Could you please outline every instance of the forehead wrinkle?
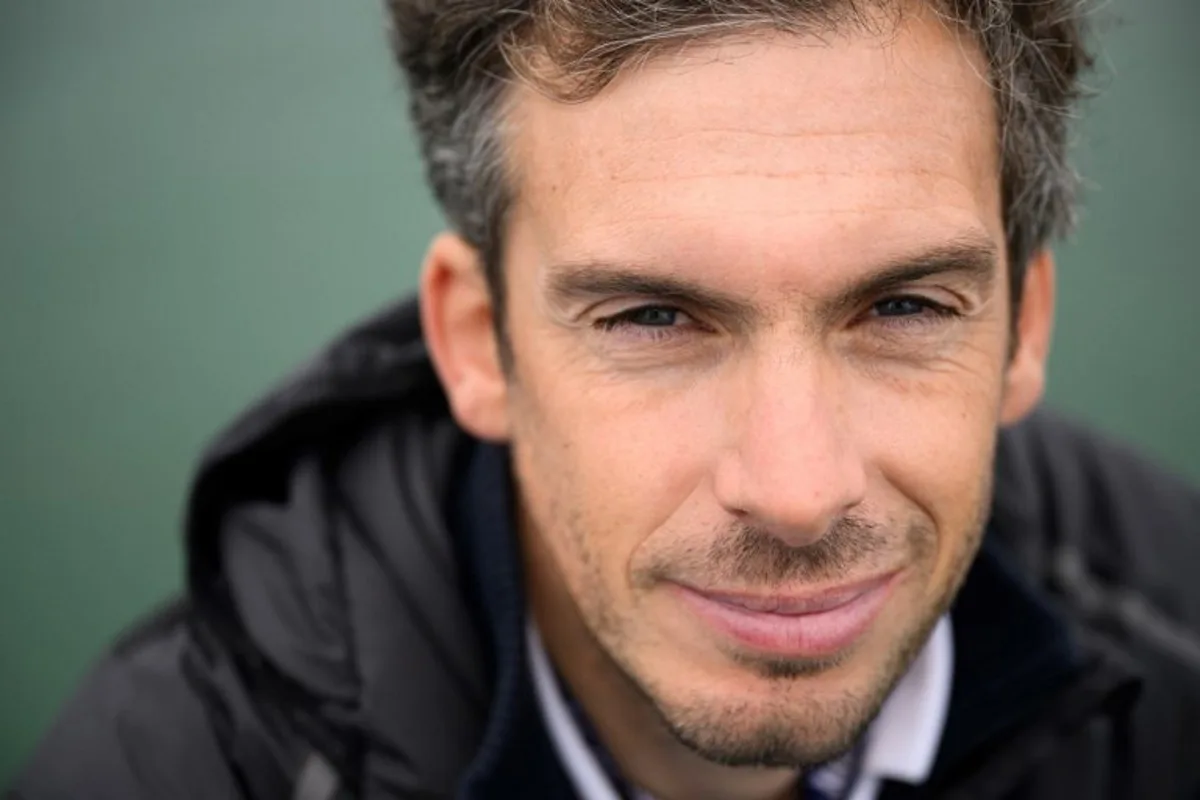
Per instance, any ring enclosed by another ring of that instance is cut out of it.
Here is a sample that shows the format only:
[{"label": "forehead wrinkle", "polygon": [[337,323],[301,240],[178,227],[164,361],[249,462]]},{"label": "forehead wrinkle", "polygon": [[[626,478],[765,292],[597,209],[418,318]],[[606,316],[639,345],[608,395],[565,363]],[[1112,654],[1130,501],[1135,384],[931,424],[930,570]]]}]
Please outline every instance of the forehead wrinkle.
[{"label": "forehead wrinkle", "polygon": [[[929,151],[931,140],[954,150],[975,149],[977,141],[962,134],[976,121],[981,129],[989,127],[986,113],[965,123],[959,118],[950,126],[948,117],[979,109],[957,108],[970,102],[955,103],[956,114],[932,113],[926,102],[905,103],[893,101],[881,104],[874,94],[864,99],[872,106],[871,110],[851,117],[834,115],[832,119],[806,117],[785,128],[767,127],[778,120],[746,119],[747,100],[731,103],[729,108],[703,106],[709,117],[689,118],[693,108],[670,101],[647,107],[642,113],[622,114],[618,125],[599,103],[577,119],[567,119],[568,127],[579,134],[583,154],[608,159],[621,155],[644,156],[647,149],[661,155],[681,152],[680,143],[696,144],[712,154],[769,157],[795,150],[801,142],[819,148],[828,144],[832,152],[843,152],[846,147],[832,147],[848,140],[866,148],[882,147],[887,151]],[[856,98],[840,95],[805,104],[824,111],[857,103]],[[791,98],[767,105],[785,111],[796,99]],[[713,120],[712,115],[735,116],[736,120]],[[615,143],[635,146],[636,150],[607,146]],[[933,152],[942,155],[942,147]]]},{"label": "forehead wrinkle", "polygon": [[[962,164],[969,164],[971,176],[998,185],[998,176],[990,169],[981,169],[992,160],[968,147],[931,145],[925,131],[907,133],[894,129],[889,132],[826,132],[808,139],[830,143],[829,148],[787,148],[781,134],[762,137],[780,143],[780,148],[752,146],[747,140],[735,141],[693,131],[661,136],[643,142],[628,137],[623,141],[596,140],[595,145],[563,148],[551,169],[537,170],[543,174],[535,184],[555,201],[555,213],[568,207],[561,204],[570,195],[578,196],[578,202],[596,205],[585,198],[601,193],[605,202],[596,207],[618,211],[626,202],[639,207],[647,196],[620,197],[609,194],[615,185],[661,185],[664,192],[671,188],[743,178],[778,183],[783,190],[787,181],[797,181],[796,191],[800,193],[804,182],[820,184],[863,176],[866,161],[876,176],[869,188],[875,195],[904,176],[931,177],[937,182],[921,187],[927,191],[937,191],[939,186],[953,184],[955,190],[974,200],[974,191],[963,183]],[[670,147],[669,142],[699,137],[707,157],[703,163],[688,162],[689,148]],[[857,138],[864,147],[836,148],[832,143]],[[931,133],[937,143],[946,142],[948,135],[936,130]],[[545,168],[549,159],[538,159]],[[820,200],[810,193],[806,200]],[[860,210],[870,207],[858,201]],[[602,135],[594,130],[590,136]]]},{"label": "forehead wrinkle", "polygon": [[[750,167],[739,167],[727,170],[710,171],[693,171],[688,175],[671,175],[672,180],[679,183],[698,182],[715,179],[744,178],[755,180],[762,179],[770,181],[808,179],[822,179],[846,177],[858,177],[859,173],[846,170],[820,169],[791,170],[769,169],[764,170]],[[927,177],[943,178],[961,184],[960,180],[944,170],[914,167],[900,170],[879,171],[878,176],[913,175]],[[626,184],[655,183],[661,181],[664,174],[645,174],[614,176],[613,183]]]}]

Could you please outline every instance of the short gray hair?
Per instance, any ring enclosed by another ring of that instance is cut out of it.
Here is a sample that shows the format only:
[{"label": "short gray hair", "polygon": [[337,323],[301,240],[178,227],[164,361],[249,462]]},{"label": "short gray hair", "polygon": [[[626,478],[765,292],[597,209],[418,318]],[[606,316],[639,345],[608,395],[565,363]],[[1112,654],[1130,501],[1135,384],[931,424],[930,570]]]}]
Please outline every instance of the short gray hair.
[{"label": "short gray hair", "polygon": [[[505,167],[500,122],[505,86],[515,78],[527,80],[562,101],[583,101],[596,94],[632,62],[652,56],[667,45],[767,28],[794,32],[831,31],[853,24],[869,27],[883,9],[901,10],[903,0],[420,0],[387,0],[395,54],[407,78],[413,115],[432,189],[451,225],[480,252],[499,318],[503,315],[504,287],[501,259],[505,221],[514,188]],[[1072,225],[1077,178],[1067,161],[1069,119],[1080,94],[1080,75],[1092,62],[1085,44],[1085,13],[1082,0],[920,0],[974,37],[987,61],[999,122],[1000,176],[1013,308],[1019,303],[1025,268],[1032,255]]]}]

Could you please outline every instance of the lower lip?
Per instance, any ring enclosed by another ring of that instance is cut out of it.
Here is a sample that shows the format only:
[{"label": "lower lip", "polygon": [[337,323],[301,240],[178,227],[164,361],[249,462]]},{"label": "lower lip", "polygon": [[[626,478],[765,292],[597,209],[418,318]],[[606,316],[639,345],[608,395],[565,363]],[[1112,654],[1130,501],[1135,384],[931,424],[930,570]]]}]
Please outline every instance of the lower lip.
[{"label": "lower lip", "polygon": [[896,580],[894,575],[865,586],[861,594],[833,608],[805,614],[784,614],[754,611],[710,597],[682,586],[675,586],[684,601],[698,617],[720,633],[751,649],[775,655],[799,658],[826,658],[834,656],[845,650],[861,637],[880,613]]}]

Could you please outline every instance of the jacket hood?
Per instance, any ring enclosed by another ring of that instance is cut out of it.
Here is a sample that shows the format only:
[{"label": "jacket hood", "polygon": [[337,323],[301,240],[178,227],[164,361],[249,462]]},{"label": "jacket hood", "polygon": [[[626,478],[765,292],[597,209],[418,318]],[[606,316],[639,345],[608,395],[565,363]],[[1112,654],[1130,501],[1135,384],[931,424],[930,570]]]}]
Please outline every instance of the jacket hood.
[{"label": "jacket hood", "polygon": [[[444,796],[475,750],[489,700],[485,664],[472,618],[462,599],[458,564],[444,527],[447,475],[469,441],[452,423],[420,337],[416,302],[408,301],[390,308],[349,332],[238,420],[207,451],[193,488],[186,517],[187,586],[193,608],[192,623],[204,662],[196,672],[224,711],[234,754],[249,763],[274,762],[279,786],[287,786],[316,746],[337,772],[387,787],[392,796]],[[356,794],[373,796],[371,786],[352,787]]]}]

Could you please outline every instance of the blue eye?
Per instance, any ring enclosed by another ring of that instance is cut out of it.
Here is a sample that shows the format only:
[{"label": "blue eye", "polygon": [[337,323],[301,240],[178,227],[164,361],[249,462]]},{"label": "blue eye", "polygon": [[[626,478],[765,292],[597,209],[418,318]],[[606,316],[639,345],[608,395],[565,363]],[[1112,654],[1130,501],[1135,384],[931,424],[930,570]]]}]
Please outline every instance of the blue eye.
[{"label": "blue eye", "polygon": [[606,331],[621,327],[660,328],[669,328],[674,327],[680,323],[683,312],[670,306],[646,305],[633,308],[603,319],[598,322]]},{"label": "blue eye", "polygon": [[627,321],[632,324],[655,327],[667,327],[676,324],[678,316],[680,312],[676,309],[658,306],[647,306],[629,311]]},{"label": "blue eye", "polygon": [[884,317],[910,316],[924,312],[929,308],[929,303],[919,298],[908,296],[902,296],[887,299],[874,304],[873,309],[877,315]]},{"label": "blue eye", "polygon": [[871,307],[875,316],[883,318],[902,318],[929,315],[940,317],[953,316],[956,312],[948,307],[923,297],[912,295],[904,295],[887,298],[877,302]]}]

